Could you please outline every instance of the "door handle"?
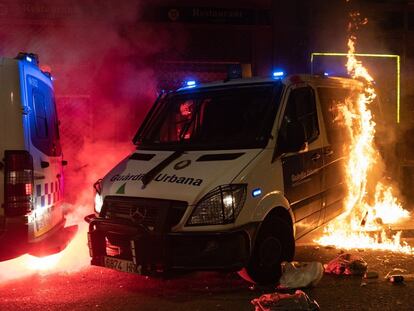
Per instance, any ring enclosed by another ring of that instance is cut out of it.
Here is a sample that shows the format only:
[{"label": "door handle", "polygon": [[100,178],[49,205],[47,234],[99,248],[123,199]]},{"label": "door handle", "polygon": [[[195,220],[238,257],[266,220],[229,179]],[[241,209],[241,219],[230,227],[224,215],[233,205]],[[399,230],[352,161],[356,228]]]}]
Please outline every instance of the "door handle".
[{"label": "door handle", "polygon": [[320,159],[321,157],[322,156],[318,153],[314,153],[316,154],[313,154],[311,158],[313,160],[311,161],[316,161]]},{"label": "door handle", "polygon": [[45,168],[49,167],[50,163],[49,165],[49,162],[45,161],[41,161],[41,168]]},{"label": "door handle", "polygon": [[328,149],[324,151],[324,155],[329,156],[330,156],[335,152],[333,150],[329,149]]}]

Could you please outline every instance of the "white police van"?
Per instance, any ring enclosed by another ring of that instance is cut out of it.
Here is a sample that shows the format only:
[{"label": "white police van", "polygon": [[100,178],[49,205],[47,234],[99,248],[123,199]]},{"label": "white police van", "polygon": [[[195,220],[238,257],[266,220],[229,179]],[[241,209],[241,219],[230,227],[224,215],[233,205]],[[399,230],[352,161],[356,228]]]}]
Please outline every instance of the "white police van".
[{"label": "white police van", "polygon": [[362,88],[359,83],[351,79],[312,75],[293,75],[280,78],[277,73],[274,79],[238,79],[202,85],[192,85],[159,96],[133,140],[138,149],[123,160],[95,185],[95,213],[86,217],[89,224],[88,240],[92,264],[145,275],[176,270],[215,270],[238,271],[244,278],[260,283],[271,283],[277,281],[281,273],[280,262],[293,260],[296,240],[342,213],[345,190],[343,167],[344,126],[337,121],[338,105],[356,89]]},{"label": "white police van", "polygon": [[6,260],[27,252],[37,255],[41,255],[57,251],[62,247],[56,242],[61,242],[61,230],[64,226],[65,221],[62,209],[62,197],[63,183],[62,166],[67,163],[62,158],[54,93],[50,74],[40,70],[38,66],[38,58],[36,54],[20,53],[15,59],[0,57],[0,215],[0,260]]}]

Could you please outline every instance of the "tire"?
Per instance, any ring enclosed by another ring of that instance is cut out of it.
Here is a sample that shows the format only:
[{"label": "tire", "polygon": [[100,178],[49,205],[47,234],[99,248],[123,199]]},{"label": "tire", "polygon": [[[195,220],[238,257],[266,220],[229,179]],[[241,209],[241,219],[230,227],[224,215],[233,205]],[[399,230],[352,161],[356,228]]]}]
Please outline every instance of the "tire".
[{"label": "tire", "polygon": [[276,284],[279,280],[281,276],[281,263],[284,261],[292,261],[294,256],[295,248],[295,243],[292,225],[287,221],[277,216],[269,217],[262,225],[259,230],[251,256],[246,267],[239,272],[239,275],[247,281],[263,285]]}]

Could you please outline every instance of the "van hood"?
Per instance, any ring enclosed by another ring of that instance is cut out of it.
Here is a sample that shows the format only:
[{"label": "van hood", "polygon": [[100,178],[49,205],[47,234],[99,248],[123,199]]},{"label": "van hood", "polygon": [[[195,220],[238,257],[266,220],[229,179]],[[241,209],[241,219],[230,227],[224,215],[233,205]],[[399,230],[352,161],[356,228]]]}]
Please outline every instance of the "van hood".
[{"label": "van hood", "polygon": [[[187,151],[174,157],[174,151],[158,151],[138,150],[122,161],[103,178],[103,196],[112,195],[165,199],[185,201],[190,205],[194,204],[209,191],[218,186],[231,183],[237,176],[263,149],[247,149],[249,150],[203,151]],[[144,186],[143,179],[145,174],[152,170],[156,172],[150,182]]]}]

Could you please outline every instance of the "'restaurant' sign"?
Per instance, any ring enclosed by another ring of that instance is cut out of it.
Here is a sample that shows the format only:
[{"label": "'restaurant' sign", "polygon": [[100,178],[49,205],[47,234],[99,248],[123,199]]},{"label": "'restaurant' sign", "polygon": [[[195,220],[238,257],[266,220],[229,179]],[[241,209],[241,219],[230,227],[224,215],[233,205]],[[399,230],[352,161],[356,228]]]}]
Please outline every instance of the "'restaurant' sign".
[{"label": "'restaurant' sign", "polygon": [[247,25],[269,25],[271,21],[271,17],[270,10],[256,9],[226,8],[191,7],[181,7],[177,8],[166,8],[164,18],[171,22],[195,23],[222,24]]},{"label": "'restaurant' sign", "polygon": [[69,1],[51,1],[47,2],[37,1],[27,1],[23,2],[12,0],[0,0],[0,18],[11,19],[26,19],[57,20],[64,20],[83,19],[86,17],[89,19],[102,19],[111,14],[109,9],[102,3],[91,0]]},{"label": "'restaurant' sign", "polygon": [[10,1],[0,1],[0,17],[9,18],[25,18],[34,19],[38,18],[47,19],[53,19],[72,18],[77,16],[79,12],[76,7],[68,4],[62,3],[59,4],[55,3],[27,2],[17,2],[8,0]]}]

